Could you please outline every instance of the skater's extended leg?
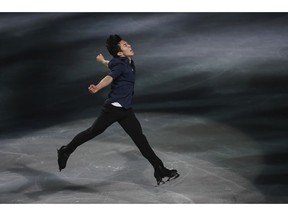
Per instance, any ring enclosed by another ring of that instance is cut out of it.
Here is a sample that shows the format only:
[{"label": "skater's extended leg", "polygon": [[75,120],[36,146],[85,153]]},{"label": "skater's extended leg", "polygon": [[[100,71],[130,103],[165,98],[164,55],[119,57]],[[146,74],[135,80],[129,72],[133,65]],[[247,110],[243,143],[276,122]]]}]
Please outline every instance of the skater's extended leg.
[{"label": "skater's extended leg", "polygon": [[175,178],[179,177],[177,170],[170,170],[165,167],[164,167],[163,163],[160,159],[155,153],[149,144],[145,136],[142,131],[142,128],[140,124],[133,111],[132,109],[127,116],[120,121],[118,121],[119,123],[127,133],[132,139],[137,146],[144,157],[151,163],[154,168],[154,176],[156,179],[158,185],[165,182],[161,179],[167,177],[168,181]]},{"label": "skater's extended leg", "polygon": [[64,146],[61,147],[58,151],[58,161],[59,169],[60,171],[66,167],[66,164],[69,157],[72,152],[74,152],[77,147],[90,140],[100,134],[104,132],[106,129],[108,127],[116,121],[113,115],[110,115],[108,110],[104,107],[100,115],[97,119],[93,124],[92,126],[76,135],[68,145]]},{"label": "skater's extended leg", "polygon": [[98,135],[102,133],[112,124],[116,121],[113,117],[112,115],[109,115],[106,109],[102,110],[102,111],[100,115],[95,121],[92,126],[76,135],[72,140],[66,147],[67,147],[67,152],[71,154],[77,147],[86,142],[92,139]]},{"label": "skater's extended leg", "polygon": [[125,131],[132,139],[142,154],[151,164],[154,168],[160,166],[158,165],[163,166],[163,163],[155,153],[149,144],[145,136],[142,131],[142,128],[132,109],[128,110],[129,114],[119,121],[118,120],[119,123]]}]

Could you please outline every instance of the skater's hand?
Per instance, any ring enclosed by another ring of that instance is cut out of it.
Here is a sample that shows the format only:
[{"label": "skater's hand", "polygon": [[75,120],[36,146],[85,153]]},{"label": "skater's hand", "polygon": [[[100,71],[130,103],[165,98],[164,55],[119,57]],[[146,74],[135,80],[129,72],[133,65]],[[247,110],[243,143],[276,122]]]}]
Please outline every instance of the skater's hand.
[{"label": "skater's hand", "polygon": [[100,54],[96,56],[96,61],[101,62],[99,63],[103,63],[105,60],[104,56],[101,54]]},{"label": "skater's hand", "polygon": [[106,66],[107,68],[108,66],[109,61],[107,60],[105,60],[104,56],[101,54],[100,54],[96,56],[96,61]]},{"label": "skater's hand", "polygon": [[94,94],[98,92],[99,90],[96,85],[92,84],[88,87],[89,92],[92,94]]}]

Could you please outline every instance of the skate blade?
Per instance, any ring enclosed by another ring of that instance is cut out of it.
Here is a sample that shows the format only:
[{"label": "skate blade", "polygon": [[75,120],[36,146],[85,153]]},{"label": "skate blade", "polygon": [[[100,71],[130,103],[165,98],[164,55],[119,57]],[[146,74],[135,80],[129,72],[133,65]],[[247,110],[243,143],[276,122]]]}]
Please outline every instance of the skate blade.
[{"label": "skate blade", "polygon": [[166,182],[171,181],[178,178],[178,177],[181,175],[177,173],[175,176],[168,178]]},{"label": "skate blade", "polygon": [[162,181],[157,182],[157,186],[156,184],[155,187],[161,186],[161,185],[165,184],[165,181],[161,180]]},{"label": "skate blade", "polygon": [[158,181],[157,184],[155,187],[161,186],[162,185],[166,183],[167,182],[169,182],[173,180],[178,178],[178,177],[181,175],[177,173],[175,176],[171,177],[168,179],[164,181],[162,179],[159,183]]}]

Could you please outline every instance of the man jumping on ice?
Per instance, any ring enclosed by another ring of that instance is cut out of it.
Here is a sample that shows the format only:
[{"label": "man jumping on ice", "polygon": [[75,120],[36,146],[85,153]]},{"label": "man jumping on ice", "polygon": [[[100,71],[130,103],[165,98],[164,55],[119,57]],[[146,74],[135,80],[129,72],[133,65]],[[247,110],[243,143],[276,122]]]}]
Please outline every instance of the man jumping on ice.
[{"label": "man jumping on ice", "polygon": [[76,135],[70,143],[61,147],[58,151],[58,163],[60,171],[66,167],[67,161],[70,155],[75,151],[77,147],[91,139],[102,133],[113,123],[118,122],[125,131],[132,139],[142,154],[150,163],[154,169],[154,176],[156,179],[158,185],[164,183],[163,178],[167,177],[168,181],[180,177],[176,170],[170,170],[164,167],[163,162],[159,159],[150,146],[145,136],[142,131],[141,125],[136,117],[132,108],[132,99],[134,94],[135,74],[136,73],[134,61],[132,59],[134,52],[130,44],[124,40],[118,35],[110,35],[106,41],[106,46],[109,52],[113,57],[111,61],[106,61],[102,54],[100,54],[96,57],[97,61],[108,67],[110,71],[97,85],[91,84],[88,88],[90,93],[94,94],[111,83],[111,89],[107,99],[104,103],[101,113],[92,126]]}]

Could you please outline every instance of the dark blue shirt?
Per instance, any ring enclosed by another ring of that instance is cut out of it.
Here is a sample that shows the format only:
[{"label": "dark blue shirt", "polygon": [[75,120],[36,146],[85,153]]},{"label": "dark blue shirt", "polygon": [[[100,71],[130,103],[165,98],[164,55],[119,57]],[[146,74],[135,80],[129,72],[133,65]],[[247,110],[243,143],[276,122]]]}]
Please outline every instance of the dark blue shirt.
[{"label": "dark blue shirt", "polygon": [[132,99],[134,94],[135,74],[135,66],[133,61],[132,59],[130,64],[128,57],[115,57],[109,62],[108,66],[110,70],[109,74],[113,79],[112,83],[111,84],[111,89],[108,98],[105,102],[105,104],[110,104],[116,102],[118,102],[123,108],[128,109],[132,107]]}]

